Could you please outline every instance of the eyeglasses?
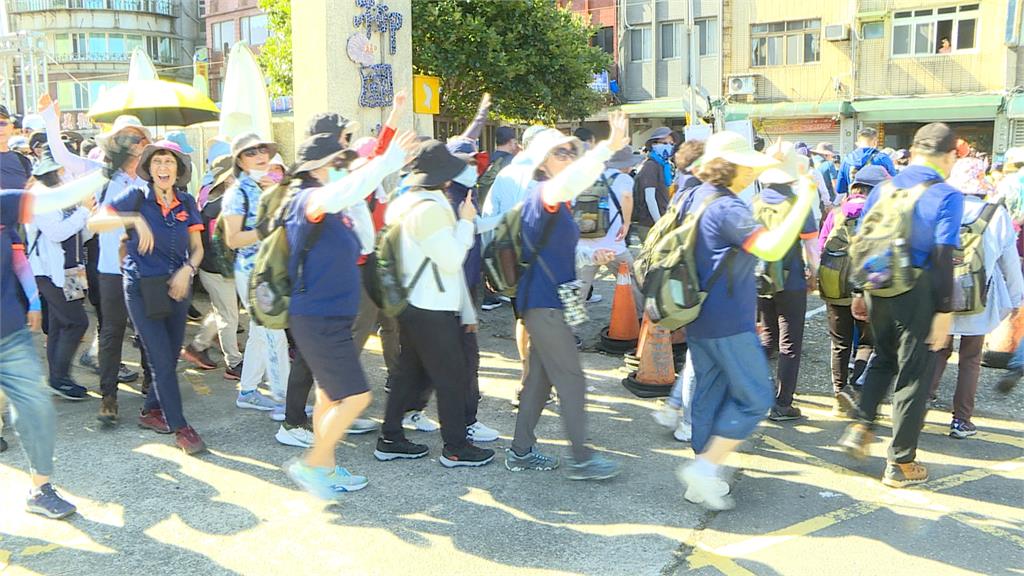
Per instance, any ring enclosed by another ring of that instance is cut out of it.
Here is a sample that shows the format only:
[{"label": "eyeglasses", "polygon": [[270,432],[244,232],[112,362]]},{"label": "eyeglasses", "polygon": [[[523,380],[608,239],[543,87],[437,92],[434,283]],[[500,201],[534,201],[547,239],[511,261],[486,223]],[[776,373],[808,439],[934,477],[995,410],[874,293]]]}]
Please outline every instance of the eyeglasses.
[{"label": "eyeglasses", "polygon": [[148,140],[145,137],[137,135],[124,135],[118,139],[123,145],[127,146],[131,146]]},{"label": "eyeglasses", "polygon": [[247,149],[242,152],[242,156],[250,158],[254,157],[260,154],[265,154],[269,155],[270,149],[267,145],[261,145],[259,146]]},{"label": "eyeglasses", "polygon": [[561,160],[570,160],[575,159],[579,156],[575,148],[564,148],[560,147],[552,151],[552,156]]}]

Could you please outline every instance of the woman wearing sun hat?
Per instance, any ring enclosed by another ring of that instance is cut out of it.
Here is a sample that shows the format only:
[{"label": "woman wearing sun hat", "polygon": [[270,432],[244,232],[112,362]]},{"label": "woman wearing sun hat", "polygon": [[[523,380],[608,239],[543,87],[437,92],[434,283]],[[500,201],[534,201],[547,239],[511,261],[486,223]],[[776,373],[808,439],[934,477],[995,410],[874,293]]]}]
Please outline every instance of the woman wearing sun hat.
[{"label": "woman wearing sun hat", "polygon": [[201,234],[203,226],[194,198],[186,192],[191,170],[188,156],[175,143],[161,141],[145,147],[139,159],[138,175],[147,183],[145,187],[130,188],[111,201],[107,209],[90,218],[90,228],[100,231],[124,226],[130,228],[123,265],[125,299],[133,324],[138,332],[155,383],[150,388],[139,419],[139,425],[163,434],[175,433],[177,445],[190,455],[206,450],[204,442],[184,418],[176,371],[176,365],[183,340],[193,278],[203,257]]},{"label": "woman wearing sun hat", "polygon": [[[750,208],[736,195],[748,187],[761,172],[778,164],[777,160],[754,150],[746,139],[734,132],[720,132],[709,137],[696,175],[704,182],[681,205],[684,212],[705,208],[698,227],[695,257],[701,288],[708,293],[698,318],[687,326],[688,348],[692,355],[696,379],[692,402],[692,444],[696,457],[693,464],[679,468],[678,475],[687,486],[686,499],[719,510],[732,508],[728,485],[720,475],[720,467],[728,456],[752,433],[771,407],[775,396],[766,357],[755,331],[757,293],[753,269],[758,259],[776,261],[784,257],[793,244],[818,196],[813,184],[802,180],[797,189],[797,201],[782,223],[774,230],[767,230],[755,221]],[[719,271],[722,277],[711,283],[712,276]]]}]

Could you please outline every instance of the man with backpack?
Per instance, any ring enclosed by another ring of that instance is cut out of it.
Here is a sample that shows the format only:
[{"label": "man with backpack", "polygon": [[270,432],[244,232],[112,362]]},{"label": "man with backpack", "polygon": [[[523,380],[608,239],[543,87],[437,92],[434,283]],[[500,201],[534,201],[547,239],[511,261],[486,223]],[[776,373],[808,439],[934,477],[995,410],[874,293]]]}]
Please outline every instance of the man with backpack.
[{"label": "man with backpack", "polygon": [[634,204],[632,216],[633,226],[642,241],[667,208],[669,199],[668,189],[673,180],[674,170],[671,164],[674,148],[671,129],[667,127],[658,127],[647,138],[645,145],[647,156],[636,175],[634,185]]},{"label": "man with backpack", "polygon": [[32,169],[32,161],[25,156],[9,147],[9,142],[14,133],[15,127],[15,120],[4,105],[0,105],[0,189],[12,189],[23,190],[31,175]]},{"label": "man with backpack", "polygon": [[866,127],[858,131],[857,148],[844,158],[839,168],[835,192],[837,201],[848,192],[850,184],[856,176],[856,172],[868,165],[877,165],[885,169],[891,177],[897,172],[890,157],[882,152],[877,148],[878,140],[878,131],[872,128]]},{"label": "man with backpack", "polygon": [[916,450],[926,412],[933,357],[929,350],[942,350],[950,333],[953,305],[953,255],[959,244],[964,202],[962,193],[944,182],[956,159],[956,136],[946,124],[931,123],[918,130],[913,140],[911,164],[890,182],[874,189],[867,199],[860,228],[851,245],[852,284],[867,294],[867,298],[855,293],[851,310],[854,317],[871,323],[876,355],[867,368],[865,382],[857,407],[857,421],[849,426],[838,443],[852,456],[865,459],[874,438],[873,428],[879,405],[895,379],[892,406],[893,437],[882,482],[889,487],[903,487],[928,481],[928,469],[916,461]]},{"label": "man with backpack", "polygon": [[[807,215],[798,239],[794,240],[782,259],[774,262],[760,261],[755,269],[758,281],[758,302],[759,316],[764,330],[761,334],[762,344],[770,355],[778,355],[775,402],[769,413],[769,419],[775,421],[787,421],[801,418],[801,411],[792,404],[798,378],[802,351],[808,286],[812,286],[818,267],[817,225],[812,215]],[[767,170],[758,177],[763,186],[753,203],[753,218],[769,230],[777,229],[786,219],[797,200],[794,185],[802,175],[808,175],[809,162],[791,143],[779,141],[765,152],[782,163],[778,166]]]}]

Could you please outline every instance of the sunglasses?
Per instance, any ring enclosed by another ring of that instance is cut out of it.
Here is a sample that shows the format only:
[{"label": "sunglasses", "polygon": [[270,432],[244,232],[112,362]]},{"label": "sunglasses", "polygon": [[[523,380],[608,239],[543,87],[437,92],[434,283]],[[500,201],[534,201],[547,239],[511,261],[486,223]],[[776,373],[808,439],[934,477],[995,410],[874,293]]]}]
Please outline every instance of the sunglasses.
[{"label": "sunglasses", "polygon": [[242,152],[242,156],[251,158],[256,156],[260,154],[265,154],[269,155],[270,149],[267,145],[261,145],[256,147],[247,149]]},{"label": "sunglasses", "polygon": [[560,147],[552,151],[552,155],[556,158],[560,160],[571,160],[577,158],[578,154],[575,148],[564,148]]},{"label": "sunglasses", "polygon": [[6,127],[11,125],[12,124],[10,121],[6,120],[0,120],[0,127]]},{"label": "sunglasses", "polygon": [[143,136],[135,135],[126,135],[119,138],[119,141],[125,145],[130,146],[140,143],[144,141],[148,141],[148,139]]}]

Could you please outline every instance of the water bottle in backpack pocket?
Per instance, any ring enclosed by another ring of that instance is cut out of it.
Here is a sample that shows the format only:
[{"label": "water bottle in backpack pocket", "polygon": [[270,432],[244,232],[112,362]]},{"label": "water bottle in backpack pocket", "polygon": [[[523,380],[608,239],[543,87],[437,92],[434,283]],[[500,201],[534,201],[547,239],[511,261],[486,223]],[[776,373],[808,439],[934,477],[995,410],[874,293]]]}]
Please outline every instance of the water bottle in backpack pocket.
[{"label": "water bottle in backpack pocket", "polygon": [[985,266],[984,233],[989,223],[999,206],[995,204],[987,204],[974,222],[961,226],[960,237],[960,247],[953,252],[953,276],[952,311],[958,315],[971,315],[984,311],[988,293],[988,280]]}]

